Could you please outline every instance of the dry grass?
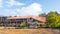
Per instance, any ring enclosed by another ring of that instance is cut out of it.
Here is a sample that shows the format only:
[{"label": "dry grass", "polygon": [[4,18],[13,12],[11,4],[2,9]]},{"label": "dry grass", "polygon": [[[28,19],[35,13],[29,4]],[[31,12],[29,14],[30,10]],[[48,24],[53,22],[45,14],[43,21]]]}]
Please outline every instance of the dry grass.
[{"label": "dry grass", "polygon": [[60,30],[58,29],[47,29],[43,28],[37,29],[15,29],[11,28],[13,29],[9,29],[2,27],[0,27],[0,34],[60,34]]}]

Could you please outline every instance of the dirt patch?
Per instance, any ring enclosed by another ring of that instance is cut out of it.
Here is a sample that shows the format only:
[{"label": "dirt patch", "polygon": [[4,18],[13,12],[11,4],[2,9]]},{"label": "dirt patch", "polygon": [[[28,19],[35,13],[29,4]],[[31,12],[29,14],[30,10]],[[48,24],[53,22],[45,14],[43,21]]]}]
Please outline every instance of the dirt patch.
[{"label": "dirt patch", "polygon": [[36,29],[13,29],[15,28],[10,29],[4,28],[0,28],[0,34],[60,34],[60,30],[58,29],[48,29],[44,28]]}]

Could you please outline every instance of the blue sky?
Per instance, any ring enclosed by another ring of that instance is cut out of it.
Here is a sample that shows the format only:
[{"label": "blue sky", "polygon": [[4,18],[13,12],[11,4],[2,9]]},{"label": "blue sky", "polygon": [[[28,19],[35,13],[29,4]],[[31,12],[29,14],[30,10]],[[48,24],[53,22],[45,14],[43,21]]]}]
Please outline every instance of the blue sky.
[{"label": "blue sky", "polygon": [[38,15],[42,13],[46,13],[46,14],[52,10],[53,11],[58,11],[56,12],[60,13],[60,0],[0,0],[0,15],[7,16],[25,16],[34,15]]}]

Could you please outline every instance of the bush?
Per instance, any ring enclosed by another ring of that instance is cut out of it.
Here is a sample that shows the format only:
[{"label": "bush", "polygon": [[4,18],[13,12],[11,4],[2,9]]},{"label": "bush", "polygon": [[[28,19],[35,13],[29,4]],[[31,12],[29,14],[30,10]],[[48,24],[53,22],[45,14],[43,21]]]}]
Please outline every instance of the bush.
[{"label": "bush", "polygon": [[26,25],[23,21],[20,25],[21,28],[25,28],[26,26]]}]

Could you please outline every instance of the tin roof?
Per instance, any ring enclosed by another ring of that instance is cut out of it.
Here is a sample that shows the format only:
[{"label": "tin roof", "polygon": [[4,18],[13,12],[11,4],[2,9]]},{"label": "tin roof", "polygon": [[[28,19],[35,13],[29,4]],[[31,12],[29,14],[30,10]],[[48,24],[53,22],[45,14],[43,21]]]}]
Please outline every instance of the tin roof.
[{"label": "tin roof", "polygon": [[6,18],[9,19],[15,19],[26,18],[31,18],[35,19],[39,21],[46,22],[46,17],[38,16],[13,16],[11,17]]}]

